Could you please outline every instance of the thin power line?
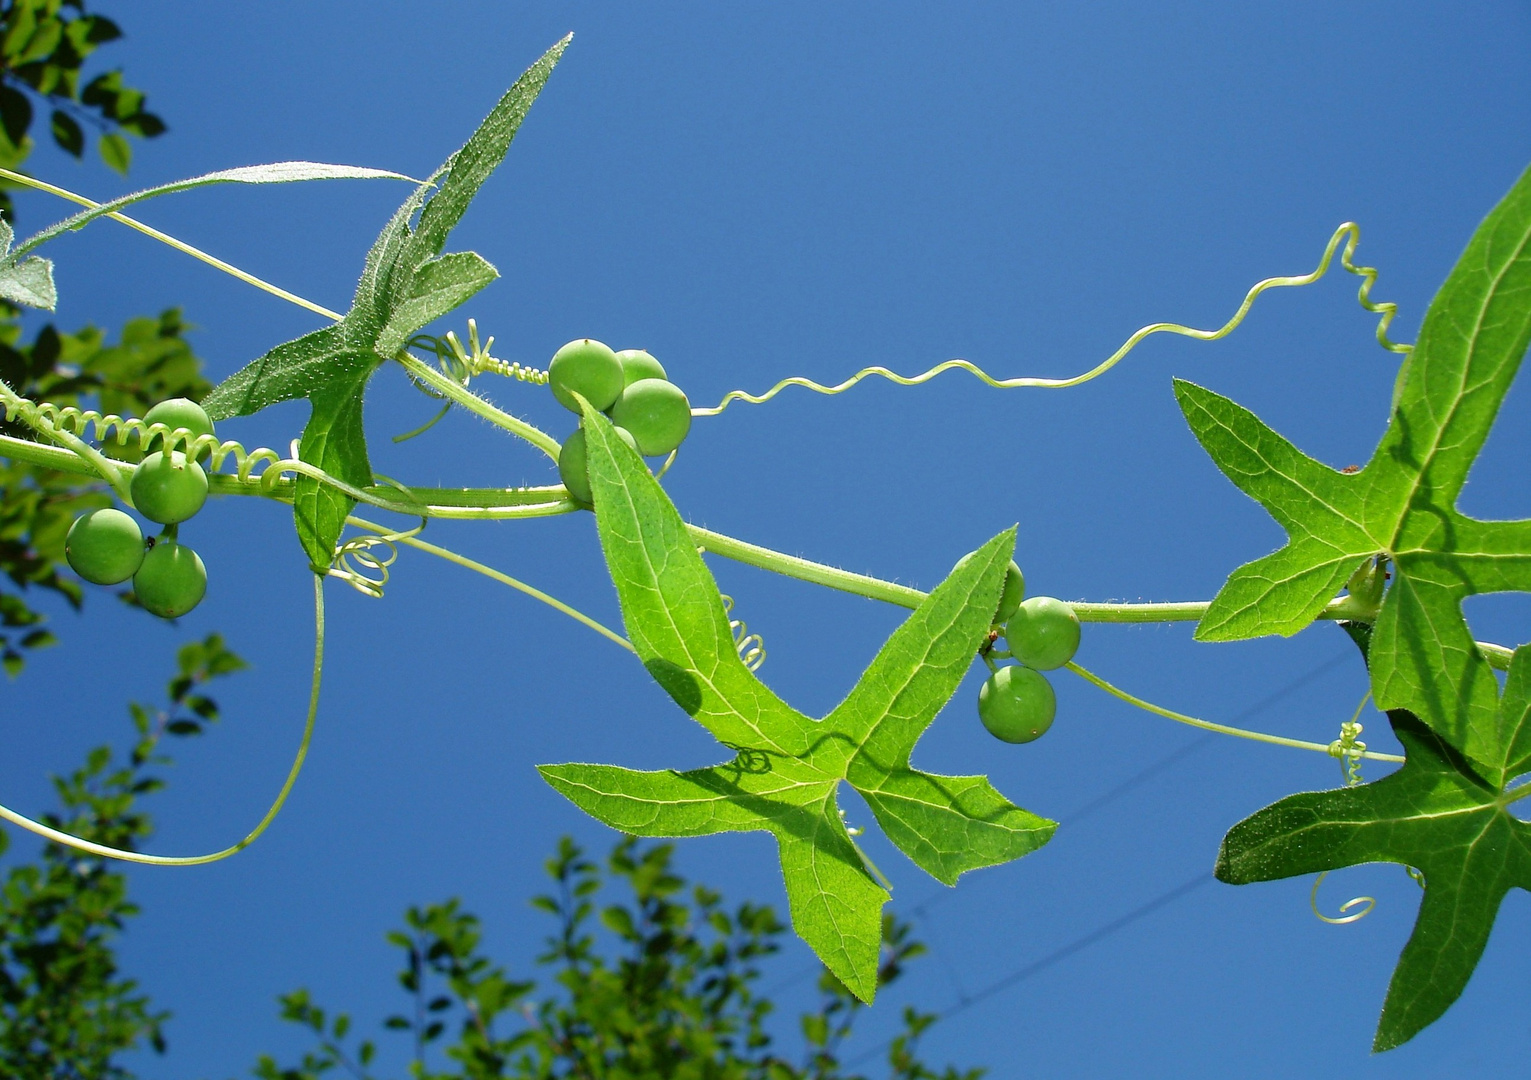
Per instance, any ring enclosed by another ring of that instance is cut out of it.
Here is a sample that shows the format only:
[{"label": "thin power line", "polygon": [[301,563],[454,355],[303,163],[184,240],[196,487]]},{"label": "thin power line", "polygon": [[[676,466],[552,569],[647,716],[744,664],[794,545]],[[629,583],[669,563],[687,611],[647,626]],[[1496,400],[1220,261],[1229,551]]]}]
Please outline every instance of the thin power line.
[{"label": "thin power line", "polygon": [[[1207,732],[1137,772],[1104,794],[1092,800],[1079,809],[1061,819],[1065,824],[1072,824],[1092,814],[1161,772],[1208,745],[1219,737],[1214,733]],[[1353,657],[1355,653],[1347,649],[1280,688],[1232,718],[1228,723],[1238,726],[1268,709],[1295,692]]]},{"label": "thin power line", "polygon": [[[945,1020],[994,996],[1069,958],[1155,912],[1179,900],[1214,879],[1203,870],[1193,878],[1021,968],[986,986],[938,1014],[938,1019]],[[853,1067],[886,1051],[895,1041],[890,1039],[848,1061],[847,1065]]]},{"label": "thin power line", "polygon": [[[1151,779],[1208,746],[1220,737],[1207,731],[1137,771],[1104,793],[1090,800],[1078,809],[1059,818],[1063,825],[1070,826],[1092,815]],[[1241,725],[1350,659],[1354,655],[1348,648],[1284,685],[1233,717],[1228,723]],[[918,917],[956,895],[956,889],[945,888],[933,893],[910,909],[911,916]]]},{"label": "thin power line", "polygon": [[[936,1015],[939,1020],[945,1020],[1038,974],[1157,911],[1176,902],[1214,878],[1204,871],[1180,885],[969,995],[961,996],[958,1002]],[[1064,818],[1064,822],[1075,822],[1092,814],[1203,748],[1217,737],[1209,731],[1153,762]],[[1257,715],[1349,659],[1348,649],[1291,681],[1237,715],[1232,722],[1240,723]],[[924,913],[953,894],[955,890],[944,890],[913,908],[912,914],[923,921]],[[887,1040],[850,1060],[847,1065],[854,1066],[886,1051],[894,1040]]]},{"label": "thin power line", "polygon": [[[1064,959],[1083,948],[1190,892],[1195,886],[1212,879],[1203,873],[1192,881],[1155,899],[1028,967],[970,996],[962,997],[957,1005],[937,1015],[944,1019]],[[1061,820],[1070,825],[1091,815],[1204,748],[1219,737],[1214,733],[1206,732],[1151,763]],[[1240,724],[1256,716],[1351,658],[1353,654],[1346,649],[1284,685],[1233,717],[1231,723]],[[910,915],[922,921],[929,910],[957,894],[955,889],[943,889],[910,908]],[[815,964],[781,980],[766,991],[769,996],[815,975],[821,970],[821,965]],[[850,1062],[855,1064],[886,1048],[886,1043]]]}]

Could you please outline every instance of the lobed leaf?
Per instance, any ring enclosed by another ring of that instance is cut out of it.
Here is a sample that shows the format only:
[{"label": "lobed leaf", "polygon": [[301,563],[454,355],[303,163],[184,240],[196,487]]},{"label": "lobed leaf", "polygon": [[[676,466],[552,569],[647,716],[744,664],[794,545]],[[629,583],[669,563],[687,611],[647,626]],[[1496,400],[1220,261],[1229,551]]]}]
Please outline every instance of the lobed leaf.
[{"label": "lobed leaf", "polygon": [[1501,902],[1511,886],[1531,890],[1531,826],[1509,812],[1517,789],[1509,785],[1531,765],[1531,645],[1515,651],[1504,693],[1497,710],[1505,753],[1492,768],[1478,768],[1406,710],[1389,711],[1389,719],[1408,756],[1402,768],[1384,779],[1360,786],[1290,796],[1235,825],[1224,839],[1215,869],[1218,879],[1236,884],[1277,879],[1370,862],[1394,862],[1420,869],[1426,880],[1418,919],[1391,980],[1373,1046],[1380,1051],[1402,1044],[1440,1016],[1461,995],[1486,945]]},{"label": "lobed leaf", "polygon": [[[280,401],[307,397],[313,409],[299,446],[300,459],[358,488],[373,482],[363,424],[363,401],[368,380],[379,366],[397,354],[417,330],[459,306],[498,276],[492,265],[472,252],[440,254],[447,236],[504,154],[570,39],[565,36],[515,82],[467,142],[405,200],[379,234],[368,253],[351,308],[338,323],[277,346],[226,379],[202,403],[214,420],[250,414]],[[354,500],[336,488],[307,477],[298,478],[293,514],[299,538],[316,572],[327,571]],[[273,182],[343,175],[400,175],[310,163],[284,163],[209,174],[182,185],[222,182]]]},{"label": "lobed leaf", "polygon": [[1234,640],[1270,633],[1292,634],[1314,619],[1363,560],[1378,554],[1388,559],[1393,581],[1376,616],[1370,654],[1373,693],[1380,709],[1409,711],[1480,766],[1496,761],[1504,749],[1497,725],[1497,686],[1492,671],[1473,643],[1460,607],[1467,594],[1531,588],[1531,521],[1485,522],[1460,514],[1455,503],[1531,340],[1531,169],[1526,172],[1480,226],[1426,314],[1418,342],[1406,362],[1390,424],[1366,467],[1345,475],[1307,457],[1240,406],[1194,384],[1176,381],[1176,395],[1195,435],[1225,475],[1268,510],[1288,533],[1288,543],[1277,552],[1234,571],[1196,629],[1201,640]]},{"label": "lobed leaf", "polygon": [[881,907],[889,896],[854,844],[837,809],[836,793],[842,780],[862,794],[894,843],[936,879],[952,884],[961,872],[1014,859],[1046,843],[1056,825],[1009,803],[983,777],[944,777],[916,770],[908,763],[914,744],[955,691],[985,637],[1014,544],[1014,529],[995,537],[942,583],[891,637],[844,701],[823,720],[810,719],[773,694],[740,660],[716,584],[690,539],[683,520],[637,454],[616,436],[608,419],[584,403],[584,426],[598,531],[631,642],[645,667],[678,704],[733,752],[729,761],[706,769],[642,773],[603,764],[543,765],[541,773],[553,787],[594,817],[624,831],[650,836],[693,836],[725,831],[768,831],[776,840],[795,930],[854,994],[869,1002],[876,990]]}]

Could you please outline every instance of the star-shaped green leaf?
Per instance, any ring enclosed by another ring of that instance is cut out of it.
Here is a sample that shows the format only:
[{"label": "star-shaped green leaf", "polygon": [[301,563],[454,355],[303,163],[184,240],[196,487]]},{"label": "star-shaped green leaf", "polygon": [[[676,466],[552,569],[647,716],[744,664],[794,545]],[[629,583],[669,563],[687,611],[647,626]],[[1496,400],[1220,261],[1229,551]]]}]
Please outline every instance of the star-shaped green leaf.
[{"label": "star-shaped green leaf", "polygon": [[1487,942],[1501,901],[1512,886],[1531,890],[1531,825],[1509,811],[1517,796],[1531,794],[1531,786],[1508,787],[1511,781],[1531,769],[1531,645],[1516,649],[1496,718],[1501,750],[1489,764],[1471,763],[1404,709],[1388,712],[1390,721],[1407,754],[1406,764],[1383,780],[1359,786],[1290,796],[1235,825],[1224,839],[1215,871],[1221,880],[1237,884],[1271,880],[1371,862],[1395,862],[1420,869],[1426,882],[1418,919],[1393,976],[1374,1041],[1374,1050],[1386,1050],[1405,1042],[1444,1013],[1463,991]]},{"label": "star-shaped green leaf", "polygon": [[889,895],[848,835],[835,801],[840,782],[848,782],[863,796],[889,838],[919,866],[949,885],[964,871],[1009,861],[1037,849],[1051,837],[1056,824],[1012,805],[982,777],[942,777],[913,768],[908,760],[917,740],[955,691],[987,633],[1014,544],[1013,528],[991,540],[937,588],[887,641],[845,700],[821,721],[809,718],[780,699],[740,661],[716,584],[663,489],[600,413],[586,407],[584,422],[598,530],[632,644],[646,668],[678,704],[734,753],[721,765],[686,771],[640,772],[604,764],[543,765],[541,773],[553,787],[597,819],[631,834],[674,837],[733,831],[769,831],[778,843],[794,928],[845,985],[867,1002],[875,995],[881,907]]},{"label": "star-shaped green leaf", "polygon": [[1200,640],[1235,640],[1273,633],[1291,635],[1311,622],[1367,558],[1380,553],[1391,563],[1393,581],[1376,616],[1371,663],[1374,696],[1380,708],[1409,710],[1471,759],[1487,766],[1502,753],[1495,721],[1497,682],[1474,644],[1460,607],[1467,594],[1531,589],[1531,521],[1491,522],[1468,518],[1454,505],[1531,339],[1531,176],[1529,169],[1477,230],[1460,260],[1427,311],[1418,342],[1406,362],[1388,428],[1367,466],[1354,473],[1341,473],[1303,454],[1246,409],[1189,382],[1176,381],[1176,395],[1194,432],[1223,473],[1270,512],[1289,534],[1284,548],[1235,570],[1216,597],[1195,632]]},{"label": "star-shaped green leaf", "polygon": [[[364,390],[375,369],[398,352],[417,330],[459,306],[498,275],[493,266],[473,252],[440,254],[448,234],[501,159],[568,42],[567,37],[553,46],[515,82],[465,145],[401,206],[379,235],[368,254],[351,307],[341,321],[273,348],[221,383],[202,403],[214,419],[251,414],[279,401],[307,397],[313,409],[299,444],[299,458],[358,488],[373,483],[362,420]],[[294,511],[298,535],[316,572],[326,571],[354,500],[310,477],[297,478]]]}]

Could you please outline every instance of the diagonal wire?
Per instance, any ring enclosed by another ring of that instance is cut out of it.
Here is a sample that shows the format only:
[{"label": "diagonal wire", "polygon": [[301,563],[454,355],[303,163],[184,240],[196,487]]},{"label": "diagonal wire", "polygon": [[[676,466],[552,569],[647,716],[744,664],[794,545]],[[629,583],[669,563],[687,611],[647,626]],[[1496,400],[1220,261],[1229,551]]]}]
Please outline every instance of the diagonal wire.
[{"label": "diagonal wire", "polygon": [[[1092,800],[1061,820],[1070,825],[1092,814],[1218,739],[1215,733],[1207,732],[1145,767],[1105,793]],[[1230,724],[1239,725],[1263,712],[1350,659],[1354,654],[1348,649],[1281,687],[1231,719]]]},{"label": "diagonal wire", "polygon": [[[964,994],[959,987],[959,1004],[938,1015],[944,1018],[1056,963],[1191,891],[1193,886],[1212,879],[1203,873],[1195,879],[1088,934],[1017,973],[972,995]],[[1208,731],[1154,761],[1063,818],[1065,823],[1073,823],[1088,817],[1205,748],[1219,737]],[[1232,723],[1243,723],[1268,709],[1350,659],[1353,654],[1346,649],[1275,690],[1234,717]],[[927,912],[957,894],[955,889],[942,889],[910,908],[910,915],[924,923]],[[771,996],[819,973],[822,965],[815,964],[780,980],[765,992]],[[870,1056],[864,1054],[850,1063],[854,1064]],[[933,948],[930,955],[939,955]],[[885,1048],[886,1043],[872,1052]]]},{"label": "diagonal wire", "polygon": [[[947,1019],[1034,976],[1113,935],[1153,913],[1178,901],[1214,879],[1209,873],[1202,871],[1192,878],[1094,930],[1079,937],[1048,954],[986,986],[938,1014],[940,1020]],[[848,1066],[853,1067],[887,1050],[895,1040],[890,1039],[847,1061]]]}]

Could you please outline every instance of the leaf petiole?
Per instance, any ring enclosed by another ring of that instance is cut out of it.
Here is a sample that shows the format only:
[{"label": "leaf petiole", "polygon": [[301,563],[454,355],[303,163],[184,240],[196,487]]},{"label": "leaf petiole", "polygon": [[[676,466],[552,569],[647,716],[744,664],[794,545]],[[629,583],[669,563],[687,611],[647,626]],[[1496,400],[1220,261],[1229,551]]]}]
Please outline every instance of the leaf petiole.
[{"label": "leaf petiole", "polygon": [[[1121,700],[1146,711],[1192,726],[1219,733],[1272,744],[1320,752],[1327,755],[1331,753],[1329,745],[1267,734],[1202,720],[1155,705],[1118,688],[1072,661],[1064,665],[1065,668]],[[1357,755],[1366,759],[1399,763],[1405,760],[1404,756],[1366,751]]]},{"label": "leaf petiole", "polygon": [[402,353],[395,357],[410,375],[439,393],[491,423],[524,439],[543,451],[556,463],[558,459],[560,446],[556,439],[532,425],[500,410],[452,379],[407,353]]},{"label": "leaf petiole", "polygon": [[[630,651],[634,651],[632,646],[625,638],[574,608],[541,591],[502,572],[445,548],[405,535],[397,541],[483,575],[517,590],[542,602],[601,634],[616,644]],[[392,532],[387,527],[352,515],[347,517],[347,523],[381,535]]]}]

